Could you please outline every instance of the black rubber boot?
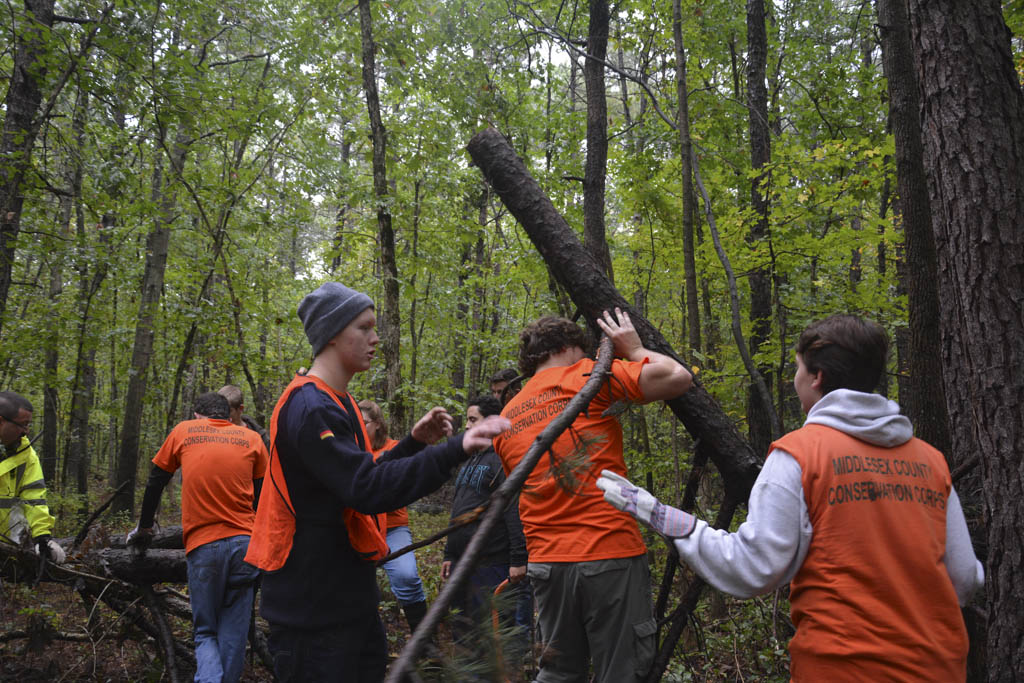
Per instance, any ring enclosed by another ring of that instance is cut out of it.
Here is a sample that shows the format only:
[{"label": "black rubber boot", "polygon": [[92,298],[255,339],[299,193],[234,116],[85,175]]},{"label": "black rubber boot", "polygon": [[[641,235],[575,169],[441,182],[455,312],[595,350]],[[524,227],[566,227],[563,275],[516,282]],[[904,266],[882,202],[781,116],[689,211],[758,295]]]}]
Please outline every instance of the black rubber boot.
[{"label": "black rubber boot", "polygon": [[427,604],[424,600],[419,602],[401,606],[407,620],[410,629],[410,633],[414,632],[425,617],[427,610]]},{"label": "black rubber boot", "polygon": [[[420,654],[419,663],[420,673],[425,675],[428,680],[438,680],[441,670],[442,655],[434,640],[432,634]],[[414,603],[402,607],[410,628],[410,634],[414,633],[425,617],[428,607],[425,601]]]}]

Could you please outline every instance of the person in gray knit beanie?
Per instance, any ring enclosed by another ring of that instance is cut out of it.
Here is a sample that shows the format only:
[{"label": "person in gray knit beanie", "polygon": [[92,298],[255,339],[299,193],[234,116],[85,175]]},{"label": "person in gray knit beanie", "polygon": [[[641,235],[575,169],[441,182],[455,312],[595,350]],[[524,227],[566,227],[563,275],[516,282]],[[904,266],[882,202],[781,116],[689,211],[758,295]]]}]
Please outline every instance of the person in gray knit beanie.
[{"label": "person in gray knit beanie", "polygon": [[373,308],[374,304],[371,298],[365,294],[347,287],[339,282],[327,282],[303,298],[298,307],[298,315],[303,324],[306,335],[312,347],[314,357],[320,353],[329,341],[361,313],[368,308]]},{"label": "person in gray knit beanie", "polygon": [[[508,420],[494,415],[452,438],[453,417],[441,406],[430,409],[413,427],[410,433],[374,462],[364,420],[347,388],[355,375],[370,369],[379,341],[372,299],[336,282],[326,283],[304,298],[297,309],[315,356],[308,371],[297,373],[278,399],[270,424],[272,446],[267,474],[272,484],[263,487],[246,559],[262,570],[260,613],[270,626],[267,644],[273,659],[276,681],[384,681],[388,663],[388,639],[380,616],[375,559],[387,553],[386,522],[375,515],[403,507],[441,487],[470,454],[489,447],[495,437],[510,426]],[[410,623],[426,615],[425,600],[407,606]]]}]

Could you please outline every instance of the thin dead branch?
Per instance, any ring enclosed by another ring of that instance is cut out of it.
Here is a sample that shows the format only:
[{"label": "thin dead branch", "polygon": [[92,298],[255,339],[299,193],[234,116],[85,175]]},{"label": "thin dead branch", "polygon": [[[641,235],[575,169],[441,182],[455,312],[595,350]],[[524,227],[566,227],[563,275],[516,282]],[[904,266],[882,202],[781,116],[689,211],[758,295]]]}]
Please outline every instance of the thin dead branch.
[{"label": "thin dead branch", "polygon": [[611,341],[606,337],[602,337],[599,354],[591,375],[583,387],[559,415],[548,424],[534,442],[523,458],[501,486],[492,495],[486,512],[450,578],[388,673],[385,683],[398,683],[406,679],[414,669],[414,663],[454,598],[468,580],[483,549],[486,538],[501,516],[505,507],[519,491],[539,460],[599,392],[612,361],[613,353]]}]

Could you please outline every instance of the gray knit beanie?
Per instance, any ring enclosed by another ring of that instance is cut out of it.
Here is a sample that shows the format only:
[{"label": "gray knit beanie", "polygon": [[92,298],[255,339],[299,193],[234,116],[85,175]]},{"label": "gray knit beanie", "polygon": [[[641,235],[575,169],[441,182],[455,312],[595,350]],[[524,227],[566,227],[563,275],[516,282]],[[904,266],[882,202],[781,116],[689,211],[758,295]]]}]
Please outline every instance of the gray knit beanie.
[{"label": "gray knit beanie", "polygon": [[327,282],[303,298],[298,307],[298,315],[303,323],[305,332],[312,347],[314,357],[319,354],[329,341],[366,309],[374,307],[372,299],[365,294],[349,288],[337,282]]}]

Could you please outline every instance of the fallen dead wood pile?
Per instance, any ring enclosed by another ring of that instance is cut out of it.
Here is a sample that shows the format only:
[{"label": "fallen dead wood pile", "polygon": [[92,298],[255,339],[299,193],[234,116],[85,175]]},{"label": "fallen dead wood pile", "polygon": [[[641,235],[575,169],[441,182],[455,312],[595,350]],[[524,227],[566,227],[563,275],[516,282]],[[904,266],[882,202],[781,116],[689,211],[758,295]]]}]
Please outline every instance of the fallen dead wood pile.
[{"label": "fallen dead wood pile", "polygon": [[[0,631],[0,642],[23,638],[31,642],[58,640],[86,640],[103,637],[96,607],[101,604],[111,609],[127,632],[151,639],[171,681],[188,680],[194,671],[194,647],[190,637],[175,638],[171,617],[191,623],[191,611],[187,596],[168,584],[187,584],[187,571],[180,527],[159,531],[150,550],[140,555],[136,550],[125,548],[123,534],[117,539],[104,538],[94,529],[77,547],[72,539],[57,540],[67,550],[67,560],[63,566],[41,561],[36,552],[7,543],[0,543],[0,578],[6,582],[33,584],[52,582],[63,584],[80,595],[88,624],[85,633],[60,633],[43,621],[26,631]],[[265,635],[254,629],[251,638],[252,647],[264,663],[270,662]]]}]

